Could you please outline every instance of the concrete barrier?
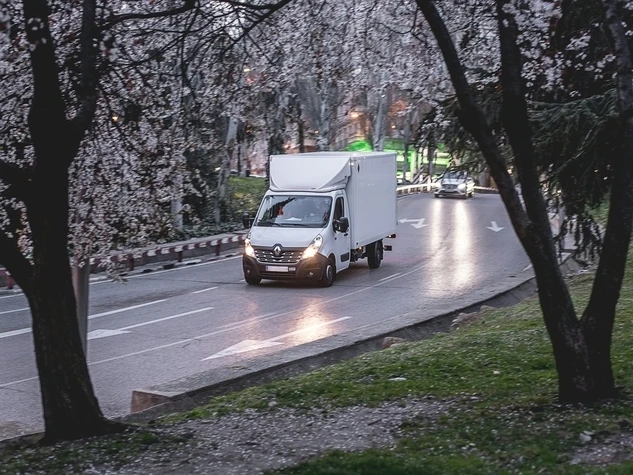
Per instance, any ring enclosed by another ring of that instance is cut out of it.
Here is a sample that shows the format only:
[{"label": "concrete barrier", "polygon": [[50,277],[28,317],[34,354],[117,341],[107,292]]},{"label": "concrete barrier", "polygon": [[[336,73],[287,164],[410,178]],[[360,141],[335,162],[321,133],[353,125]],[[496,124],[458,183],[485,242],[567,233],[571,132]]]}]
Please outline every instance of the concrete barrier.
[{"label": "concrete barrier", "polygon": [[9,290],[13,289],[15,285],[15,283],[9,272],[5,269],[4,268],[0,268],[0,287],[5,287]]}]

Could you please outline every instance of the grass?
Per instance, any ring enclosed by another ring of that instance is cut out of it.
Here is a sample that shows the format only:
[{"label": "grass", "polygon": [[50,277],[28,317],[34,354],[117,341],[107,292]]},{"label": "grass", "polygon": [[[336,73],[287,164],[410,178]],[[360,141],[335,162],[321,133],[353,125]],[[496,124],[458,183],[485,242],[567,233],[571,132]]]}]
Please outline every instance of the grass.
[{"label": "grass", "polygon": [[148,450],[154,450],[158,448],[171,447],[186,443],[187,439],[180,437],[160,435],[149,430],[140,429],[136,431],[132,429],[126,433],[117,435],[99,437],[76,442],[66,442],[57,444],[53,446],[40,446],[22,447],[15,449],[7,449],[4,453],[0,452],[0,474],[30,474],[43,473],[52,475],[83,472],[86,468],[97,463],[109,462],[117,466],[123,466],[128,461]]},{"label": "grass", "polygon": [[[632,387],[633,335],[633,255],[632,251],[620,300],[613,338],[612,355],[614,373],[623,393],[621,399],[591,406],[569,406],[556,403],[557,379],[549,340],[544,328],[537,298],[531,298],[511,308],[486,311],[471,325],[446,334],[439,334],[427,340],[402,344],[293,378],[247,389],[238,393],[214,398],[207,405],[163,419],[160,424],[172,424],[191,419],[212,419],[222,414],[253,408],[267,411],[273,401],[276,407],[330,408],[361,404],[375,406],[385,401],[402,401],[423,397],[446,401],[449,409],[439,420],[410,420],[404,428],[406,434],[395,447],[351,453],[337,451],[276,473],[316,475],[353,474],[461,474],[550,473],[554,474],[633,473],[633,463],[626,461],[606,467],[570,463],[575,452],[623,432],[633,420],[633,399],[629,395]],[[35,467],[55,467],[47,473],[69,466],[80,467],[84,460],[97,460],[120,443],[113,438],[94,441],[78,449],[62,448],[53,452],[46,448],[0,457],[0,472],[21,473],[29,460],[35,460]],[[581,309],[588,299],[593,276],[586,274],[570,278],[569,285],[577,308]],[[183,443],[178,441],[153,441],[150,435],[148,445],[137,439],[118,454],[123,464],[132,453],[150,449],[154,443]],[[579,436],[586,431],[592,433],[593,442],[585,446]]]}]

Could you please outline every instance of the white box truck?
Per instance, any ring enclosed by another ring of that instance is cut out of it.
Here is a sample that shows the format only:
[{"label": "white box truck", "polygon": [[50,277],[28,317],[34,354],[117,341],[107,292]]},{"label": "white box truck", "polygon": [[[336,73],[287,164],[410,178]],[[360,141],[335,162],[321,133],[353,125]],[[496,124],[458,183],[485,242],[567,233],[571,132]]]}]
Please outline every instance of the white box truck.
[{"label": "white box truck", "polygon": [[396,154],[379,152],[317,152],[270,156],[270,187],[265,195],[254,219],[246,215],[243,223],[251,228],[246,238],[243,259],[244,278],[248,284],[257,285],[262,279],[285,280],[317,280],[324,286],[331,286],[338,272],[348,268],[352,262],[366,257],[370,268],[378,268],[383,258],[383,251],[391,248],[382,244],[384,238],[395,237],[397,223]]}]

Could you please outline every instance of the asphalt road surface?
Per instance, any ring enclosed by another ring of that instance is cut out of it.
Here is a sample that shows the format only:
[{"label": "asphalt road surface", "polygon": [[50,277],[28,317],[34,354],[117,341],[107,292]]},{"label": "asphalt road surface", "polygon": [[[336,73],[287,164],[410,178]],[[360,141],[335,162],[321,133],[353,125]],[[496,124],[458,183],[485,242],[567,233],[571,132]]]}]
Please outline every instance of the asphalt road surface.
[{"label": "asphalt road surface", "polygon": [[[401,197],[398,207],[400,226],[391,252],[386,252],[380,269],[370,270],[365,259],[338,275],[336,283],[330,288],[265,281],[260,286],[247,286],[243,280],[240,256],[162,271],[132,275],[124,284],[97,279],[91,283],[88,355],[91,374],[102,409],[108,417],[129,413],[132,390],[147,387],[199,372],[238,364],[244,356],[264,355],[340,333],[368,327],[385,319],[411,312],[440,307],[458,299],[466,303],[501,281],[529,269],[529,262],[512,229],[499,195],[477,195],[472,199],[435,199],[431,193]],[[0,298],[0,439],[42,429],[41,406],[27,301],[21,294],[3,294]]]}]

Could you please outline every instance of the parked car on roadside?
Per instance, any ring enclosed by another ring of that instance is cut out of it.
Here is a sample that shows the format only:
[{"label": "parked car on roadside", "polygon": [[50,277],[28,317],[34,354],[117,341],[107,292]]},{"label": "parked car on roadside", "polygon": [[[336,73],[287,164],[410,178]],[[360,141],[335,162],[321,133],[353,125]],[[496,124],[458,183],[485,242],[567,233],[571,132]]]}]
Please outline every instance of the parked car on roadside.
[{"label": "parked car on roadside", "polygon": [[461,170],[449,170],[443,174],[439,182],[439,186],[436,187],[434,194],[436,198],[446,196],[456,196],[466,199],[473,196],[474,194],[475,183],[473,178],[468,172]]}]

